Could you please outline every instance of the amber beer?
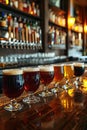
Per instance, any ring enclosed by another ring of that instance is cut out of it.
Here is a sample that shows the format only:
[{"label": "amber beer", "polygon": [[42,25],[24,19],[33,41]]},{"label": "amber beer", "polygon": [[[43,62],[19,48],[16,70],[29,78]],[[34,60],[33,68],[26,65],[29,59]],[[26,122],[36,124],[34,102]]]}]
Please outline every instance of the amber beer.
[{"label": "amber beer", "polygon": [[40,74],[41,82],[46,85],[47,85],[53,80],[54,76],[54,70],[53,66],[44,66],[40,67]]},{"label": "amber beer", "polygon": [[24,83],[23,76],[23,71],[18,69],[9,69],[7,70],[3,70],[3,90],[5,95],[10,98],[15,98],[20,96],[24,90],[24,85],[23,87]]},{"label": "amber beer", "polygon": [[38,89],[40,82],[40,73],[39,68],[35,68],[31,67],[29,68],[25,68],[23,71],[24,81],[24,85],[25,91],[30,91],[34,92]]},{"label": "amber beer", "polygon": [[72,76],[73,78],[74,72],[73,64],[64,64],[64,77],[68,79],[70,79]]},{"label": "amber beer", "polygon": [[55,64],[54,67],[54,82],[60,82],[63,78],[63,74],[64,76],[63,71],[63,64]]}]

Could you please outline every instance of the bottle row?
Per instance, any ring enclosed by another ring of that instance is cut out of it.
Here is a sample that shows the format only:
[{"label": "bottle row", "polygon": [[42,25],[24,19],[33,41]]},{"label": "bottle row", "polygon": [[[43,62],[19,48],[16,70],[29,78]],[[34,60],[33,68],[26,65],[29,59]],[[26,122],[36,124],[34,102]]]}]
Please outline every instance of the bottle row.
[{"label": "bottle row", "polygon": [[[18,17],[14,16],[11,14],[7,14],[3,12],[0,12],[0,26],[2,29],[0,31],[0,41],[2,46],[4,42],[8,47],[9,45],[18,46],[19,48],[23,48],[23,46],[26,48],[30,46],[38,46],[42,47],[42,30],[40,24],[40,22],[35,20],[29,19],[25,19],[27,18],[22,19],[22,17]],[[19,47],[20,45],[21,47]],[[5,28],[7,29],[4,29]]]},{"label": "bottle row", "polygon": [[75,46],[80,47],[82,48],[83,39],[82,38],[82,33],[80,33],[70,32],[70,46],[73,47],[71,46],[75,47],[73,46],[77,47]]},{"label": "bottle row", "polygon": [[49,9],[49,20],[54,23],[61,26],[65,27],[66,25],[66,20],[64,15],[60,15],[60,13],[56,12],[51,9]]},{"label": "bottle row", "polygon": [[59,27],[49,26],[48,37],[48,44],[51,45],[63,45],[64,44],[65,46],[66,40],[66,32],[64,30],[57,28]]},{"label": "bottle row", "polygon": [[[67,34],[66,31],[60,28],[53,26],[49,26],[48,35],[48,44],[50,48],[50,46],[53,47],[51,46],[56,47],[64,48],[66,43],[66,38]],[[69,47],[78,47],[82,48],[83,39],[82,38],[82,34],[80,31],[79,33],[72,31],[70,31],[69,34],[69,40],[70,44]]]},{"label": "bottle row", "polygon": [[0,0],[1,3],[11,6],[13,8],[15,8],[29,14],[37,16],[40,16],[40,8],[39,4],[33,1],[32,2],[29,0]]}]

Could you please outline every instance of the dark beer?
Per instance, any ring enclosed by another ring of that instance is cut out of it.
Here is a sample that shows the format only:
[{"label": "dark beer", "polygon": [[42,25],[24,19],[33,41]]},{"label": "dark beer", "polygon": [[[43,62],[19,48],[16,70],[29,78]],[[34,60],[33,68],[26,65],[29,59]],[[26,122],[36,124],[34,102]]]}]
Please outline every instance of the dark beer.
[{"label": "dark beer", "polygon": [[53,80],[54,76],[54,71],[53,66],[49,67],[51,66],[43,66],[45,67],[40,67],[40,77],[41,75],[40,79],[41,77],[41,82],[46,85],[47,85]]},{"label": "dark beer", "polygon": [[84,73],[85,69],[84,64],[79,63],[75,63],[77,64],[74,64],[74,75],[76,76],[80,76]]},{"label": "dark beer", "polygon": [[38,68],[27,68],[23,70],[24,72],[23,71],[24,75],[23,73],[24,77],[24,85],[25,91],[30,91],[34,92],[38,89],[40,82],[40,73]]},{"label": "dark beer", "polygon": [[18,97],[22,94],[24,90],[24,85],[23,87],[24,83],[23,76],[23,71],[21,70],[16,69],[12,69],[10,70],[4,70],[3,73],[3,91],[6,96],[10,98],[14,98]]}]

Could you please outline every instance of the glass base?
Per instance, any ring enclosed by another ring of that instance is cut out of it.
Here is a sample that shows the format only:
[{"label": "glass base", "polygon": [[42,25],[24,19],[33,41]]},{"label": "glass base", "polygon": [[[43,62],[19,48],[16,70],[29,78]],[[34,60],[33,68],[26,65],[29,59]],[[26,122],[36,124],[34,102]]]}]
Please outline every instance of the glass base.
[{"label": "glass base", "polygon": [[4,108],[5,110],[10,111],[18,111],[22,109],[23,107],[23,105],[19,103],[15,103],[14,105],[10,104],[7,104]]},{"label": "glass base", "polygon": [[23,102],[28,104],[32,104],[40,102],[40,98],[36,96],[31,96],[29,97],[25,97],[23,100]]},{"label": "glass base", "polygon": [[44,91],[40,93],[39,96],[44,97],[48,97],[53,96],[53,93],[49,91],[46,92]]}]

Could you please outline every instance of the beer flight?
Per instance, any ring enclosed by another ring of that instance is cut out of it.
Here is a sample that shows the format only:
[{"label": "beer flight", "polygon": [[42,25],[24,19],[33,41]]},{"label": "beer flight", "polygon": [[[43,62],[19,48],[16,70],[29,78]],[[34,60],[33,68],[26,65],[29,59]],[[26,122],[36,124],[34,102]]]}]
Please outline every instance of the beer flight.
[{"label": "beer flight", "polygon": [[[18,103],[16,99],[17,98],[25,91],[27,94],[27,95],[24,99],[23,97],[23,102],[29,104],[27,105],[40,102],[40,96],[44,97],[42,98],[48,97],[53,95],[53,92],[49,89],[48,89],[49,84],[53,82],[55,84],[54,87],[54,88],[59,87],[58,83],[59,83],[64,79],[66,80],[65,85],[70,82],[70,78],[71,80],[74,76],[76,85],[75,83],[76,88],[74,89],[78,89],[79,87],[78,82],[80,77],[84,72],[85,70],[84,63],[76,62],[77,63],[68,64],[70,63],[57,64],[47,65],[43,65],[36,67],[28,67],[17,69],[11,69],[3,70],[3,93],[9,98],[11,102],[4,107],[5,110],[10,111],[17,111],[22,109],[23,107],[22,101],[21,103]],[[33,94],[38,90],[41,84],[43,85],[43,90],[40,94],[40,95],[35,96],[37,95]],[[57,83],[57,87],[56,85]],[[66,89],[65,87],[64,89]]]}]

